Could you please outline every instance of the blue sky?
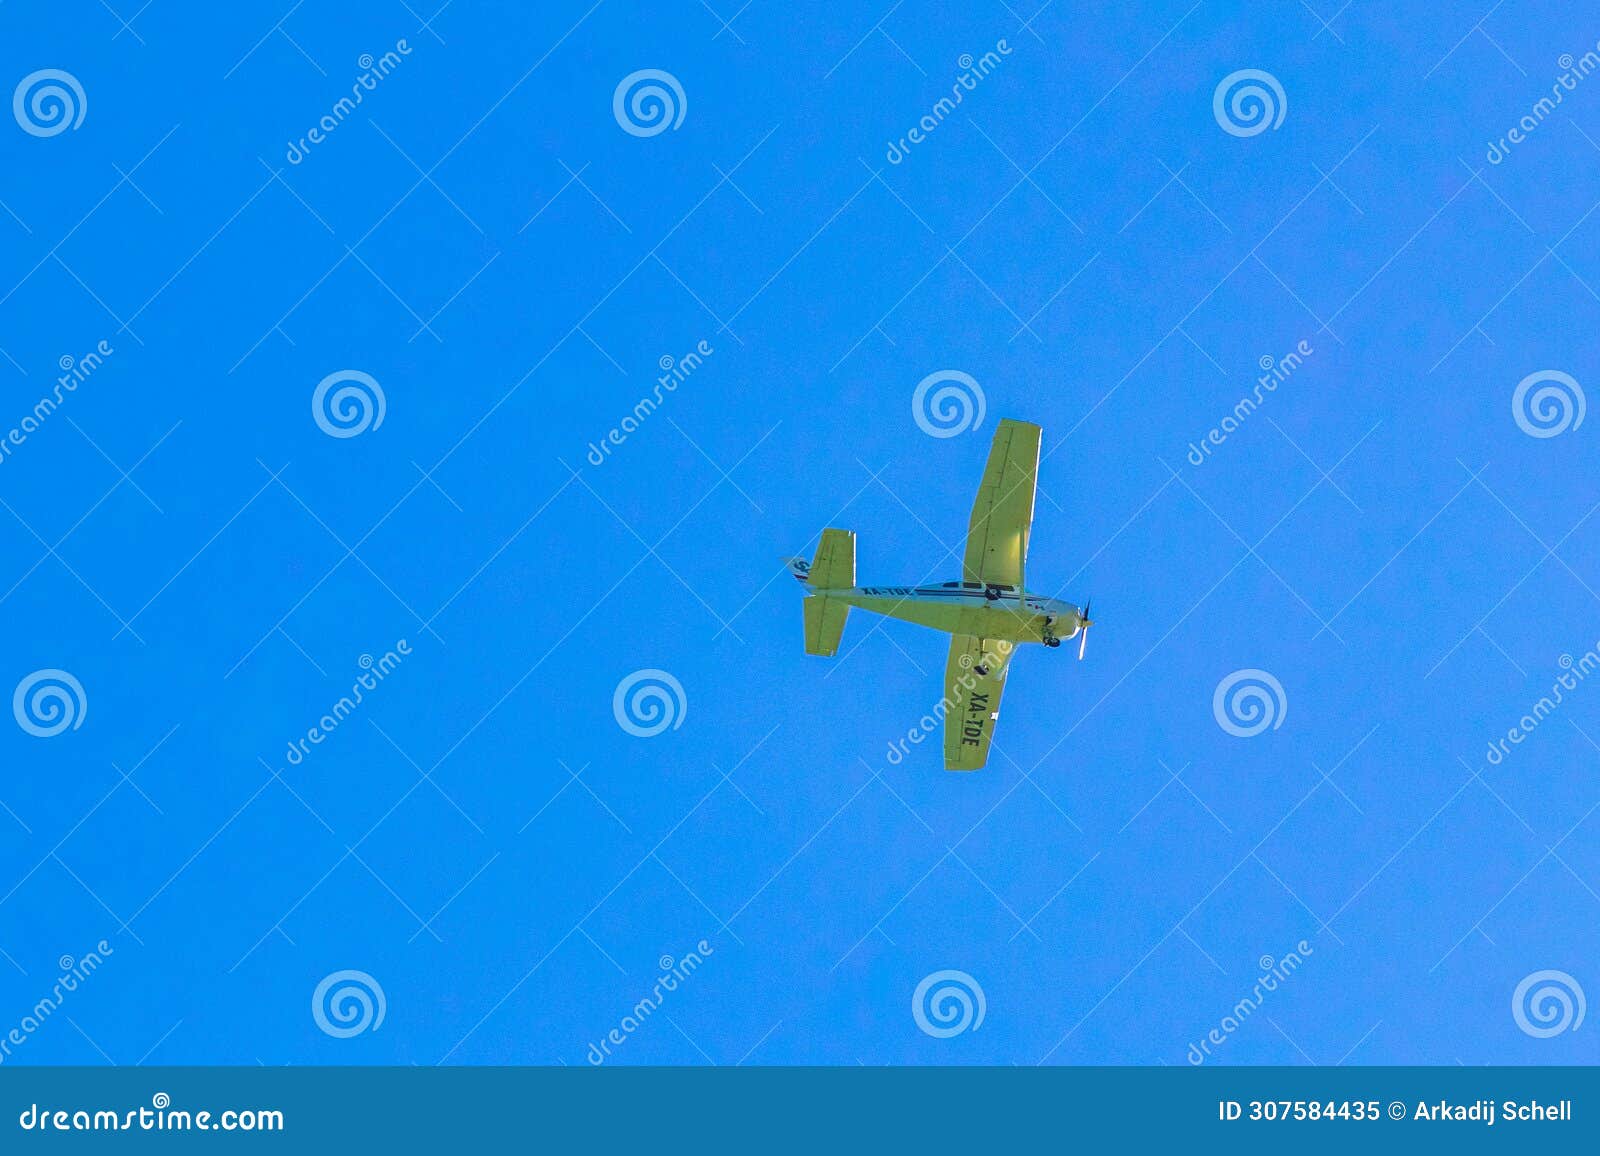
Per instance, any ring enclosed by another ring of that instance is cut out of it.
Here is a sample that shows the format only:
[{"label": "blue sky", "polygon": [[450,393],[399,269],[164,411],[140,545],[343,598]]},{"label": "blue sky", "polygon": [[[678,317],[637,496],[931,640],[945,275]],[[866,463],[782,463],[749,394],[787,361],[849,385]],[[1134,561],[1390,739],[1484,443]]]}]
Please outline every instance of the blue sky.
[{"label": "blue sky", "polygon": [[[457,3],[435,12],[392,1],[339,7],[7,4],[0,12],[5,84],[56,68],[76,83],[76,128],[23,105],[0,135],[0,373],[12,443],[0,466],[0,606],[9,686],[67,671],[72,725],[27,713],[0,729],[0,1029],[20,1025],[12,1063],[580,1064],[615,1029],[609,1062],[1178,1064],[1215,1028],[1209,1063],[1595,1063],[1596,1031],[1533,992],[1600,992],[1600,686],[1577,685],[1496,763],[1487,753],[1600,638],[1595,420],[1516,418],[1512,395],[1533,374],[1573,406],[1600,373],[1600,75],[1534,112],[1600,35],[1562,3],[1244,4],[861,6]],[[807,659],[785,555],[810,553],[825,525],[855,530],[863,582],[954,578],[971,500],[998,417],[1044,427],[1029,586],[1096,607],[1087,661],[1033,647],[1016,659],[989,768],[947,775],[934,742],[887,755],[938,699],[943,637],[854,615],[837,660]],[[917,383],[947,369],[975,379],[987,410],[977,429],[933,438],[911,410]],[[921,1030],[912,993],[941,970],[983,992],[983,1020],[946,1039]],[[638,670],[671,675],[673,726],[646,737],[620,726],[613,694]],[[1269,674],[1274,725],[1242,738],[1212,708],[1219,683],[1251,669]],[[1241,69],[1271,75],[1276,128],[1217,118],[1212,94]],[[670,75],[675,128],[613,114],[618,84],[641,69]],[[598,466],[586,456],[688,352],[700,361]],[[312,411],[319,382],[332,382],[383,396],[356,432]],[[1194,466],[1187,456],[1302,341],[1300,364]],[[313,997],[336,973],[357,971],[374,1013],[342,1021]],[[88,951],[101,966],[33,1028],[23,1020]],[[101,341],[109,351],[27,431],[19,425]],[[333,729],[319,725],[366,668],[385,670]],[[691,953],[698,966],[631,1028],[627,1019]],[[935,106],[986,51],[996,55],[948,115]],[[1256,983],[1292,951],[1299,967],[1262,997]]]}]

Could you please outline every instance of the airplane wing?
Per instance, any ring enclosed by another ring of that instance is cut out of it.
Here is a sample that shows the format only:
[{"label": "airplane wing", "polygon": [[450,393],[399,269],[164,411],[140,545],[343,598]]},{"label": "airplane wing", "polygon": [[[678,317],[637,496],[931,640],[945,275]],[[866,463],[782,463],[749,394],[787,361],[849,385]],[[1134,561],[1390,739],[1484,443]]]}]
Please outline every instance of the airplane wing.
[{"label": "airplane wing", "polygon": [[971,771],[982,768],[987,760],[1013,644],[998,640],[983,640],[969,635],[955,635],[952,639],[945,675],[945,766],[947,770]]},{"label": "airplane wing", "polygon": [[972,512],[964,560],[964,580],[1021,588],[1035,501],[1036,476],[1040,451],[1041,431],[1038,425],[1006,419],[999,423]]}]

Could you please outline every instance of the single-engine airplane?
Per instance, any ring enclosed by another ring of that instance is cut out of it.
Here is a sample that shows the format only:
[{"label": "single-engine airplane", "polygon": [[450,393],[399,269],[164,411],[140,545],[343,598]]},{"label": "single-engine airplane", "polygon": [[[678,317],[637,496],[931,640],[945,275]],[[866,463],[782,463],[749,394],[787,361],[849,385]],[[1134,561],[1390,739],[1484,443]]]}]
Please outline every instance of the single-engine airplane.
[{"label": "single-engine airplane", "polygon": [[836,654],[851,606],[940,630],[953,635],[945,672],[945,693],[937,711],[944,717],[946,770],[980,770],[987,760],[1012,651],[1018,643],[1040,643],[1055,649],[1065,639],[1080,637],[1079,658],[1084,656],[1090,609],[1025,591],[1024,571],[1033,514],[1041,435],[1038,425],[1005,418],[996,431],[970,519],[961,580],[914,586],[856,586],[855,581],[855,533],[841,529],[825,529],[814,559],[789,558],[786,565],[806,590],[803,606],[806,654],[829,657]]}]

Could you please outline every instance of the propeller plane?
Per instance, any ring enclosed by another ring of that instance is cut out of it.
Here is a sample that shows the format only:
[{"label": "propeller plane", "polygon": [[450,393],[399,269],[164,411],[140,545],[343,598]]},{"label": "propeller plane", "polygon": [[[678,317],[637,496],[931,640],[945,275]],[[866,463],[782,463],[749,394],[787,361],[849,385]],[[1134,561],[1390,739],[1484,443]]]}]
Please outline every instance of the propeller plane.
[{"label": "propeller plane", "polygon": [[804,588],[805,653],[829,658],[836,654],[851,607],[936,629],[952,635],[940,708],[944,719],[944,757],[946,770],[973,771],[986,765],[1012,652],[1019,643],[1039,643],[1051,648],[1078,636],[1080,661],[1084,656],[1090,608],[1026,591],[1024,572],[1034,509],[1041,431],[1038,425],[1005,418],[996,431],[969,522],[961,580],[910,586],[856,586],[854,532],[825,528],[813,559],[787,558],[788,569]]}]

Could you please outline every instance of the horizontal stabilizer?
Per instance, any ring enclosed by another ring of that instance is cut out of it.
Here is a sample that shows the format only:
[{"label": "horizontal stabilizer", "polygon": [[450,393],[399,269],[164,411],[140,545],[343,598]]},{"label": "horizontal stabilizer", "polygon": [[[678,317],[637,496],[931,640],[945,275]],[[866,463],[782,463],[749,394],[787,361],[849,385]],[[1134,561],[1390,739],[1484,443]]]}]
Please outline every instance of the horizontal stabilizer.
[{"label": "horizontal stabilizer", "polygon": [[843,601],[822,596],[805,598],[803,604],[806,654],[832,658],[837,651],[849,610],[849,605]]}]

